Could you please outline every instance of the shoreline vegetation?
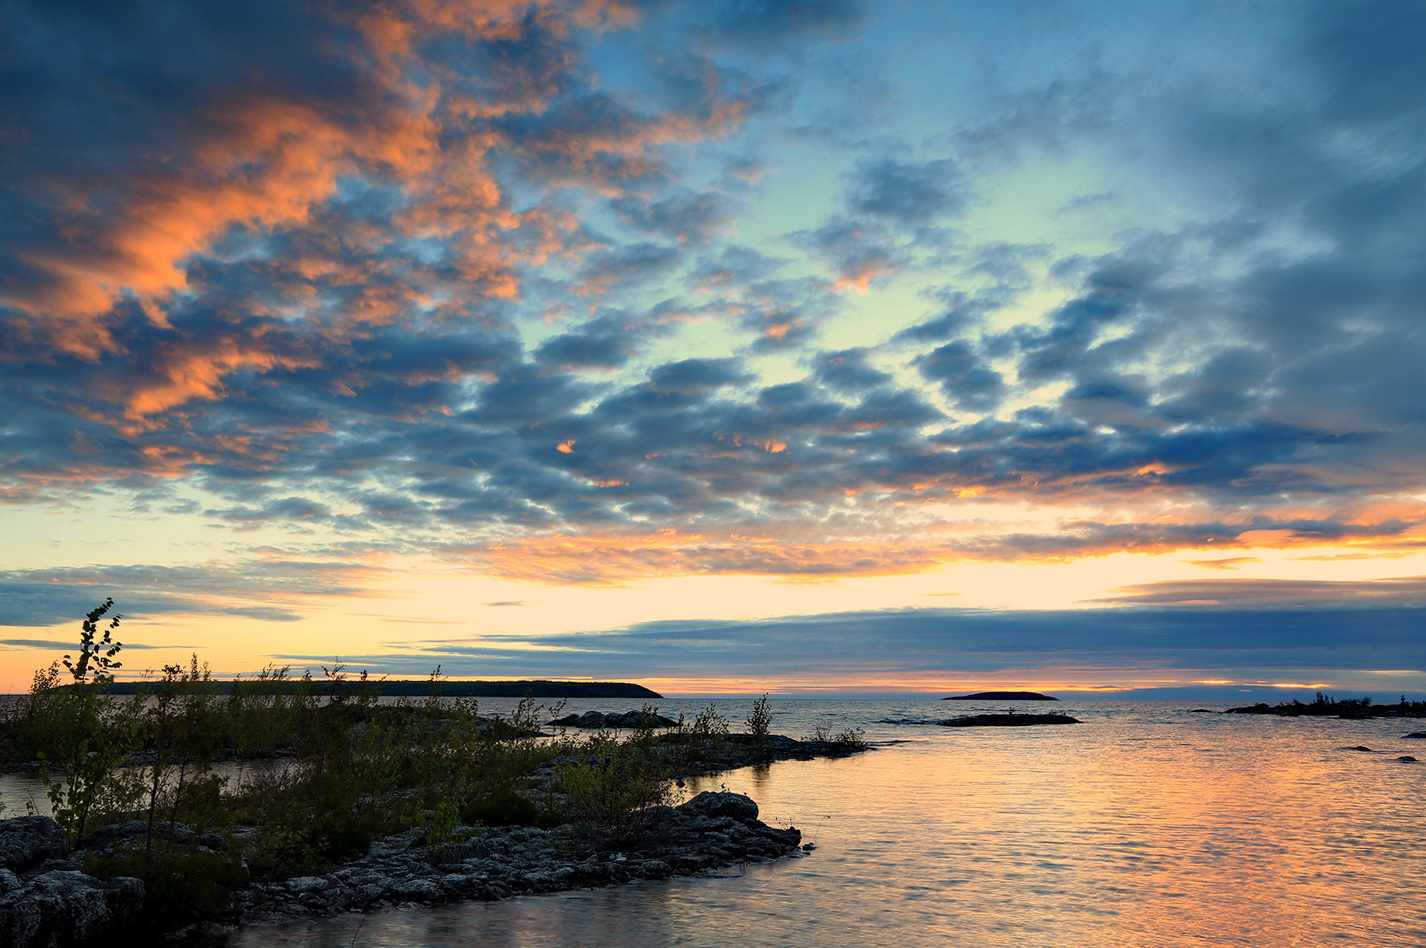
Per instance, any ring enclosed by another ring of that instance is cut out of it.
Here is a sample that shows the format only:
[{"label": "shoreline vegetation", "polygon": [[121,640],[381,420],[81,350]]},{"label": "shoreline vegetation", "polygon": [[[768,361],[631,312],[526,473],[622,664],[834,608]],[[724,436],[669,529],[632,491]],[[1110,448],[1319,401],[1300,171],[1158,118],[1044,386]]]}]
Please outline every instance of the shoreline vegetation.
[{"label": "shoreline vegetation", "polygon": [[1388,717],[1417,718],[1426,717],[1426,701],[1408,701],[1404,694],[1396,704],[1375,704],[1370,697],[1338,699],[1318,691],[1313,702],[1291,701],[1272,705],[1262,702],[1253,705],[1231,708],[1223,712],[1230,714],[1256,714],[1295,717],[1304,716],[1326,716],[1347,719],[1364,719]]},{"label": "shoreline vegetation", "polygon": [[[636,683],[550,680],[512,680],[506,681],[441,679],[440,692],[443,697],[485,697],[555,699],[662,699],[663,695]],[[303,681],[269,675],[246,679],[214,679],[193,683],[193,688],[224,694],[237,690],[260,695],[294,694],[303,688]],[[424,697],[430,694],[431,680],[402,680],[382,679],[377,683],[381,697]],[[153,687],[149,681],[113,682],[106,691],[110,696],[129,696],[148,693]],[[359,694],[366,682],[348,679],[327,684],[328,690],[349,694]]]},{"label": "shoreline vegetation", "polygon": [[800,853],[801,832],[764,825],[752,800],[739,794],[706,792],[679,805],[683,778],[780,760],[849,755],[868,748],[860,729],[819,729],[803,741],[772,733],[768,697],[754,701],[741,734],[711,704],[691,720],[662,718],[654,705],[592,730],[548,729],[564,703],[547,710],[528,694],[505,716],[481,716],[474,698],[452,696],[436,669],[424,694],[381,703],[384,683],[331,667],[318,679],[269,668],[251,682],[215,682],[196,656],[127,696],[113,693],[119,618],[109,600],[86,616],[77,653],[36,672],[31,690],[0,718],[0,763],[39,774],[54,818],[32,814],[0,822],[0,943],[19,948],[158,937],[191,941],[239,925],[276,919],[552,891],[680,875]]}]

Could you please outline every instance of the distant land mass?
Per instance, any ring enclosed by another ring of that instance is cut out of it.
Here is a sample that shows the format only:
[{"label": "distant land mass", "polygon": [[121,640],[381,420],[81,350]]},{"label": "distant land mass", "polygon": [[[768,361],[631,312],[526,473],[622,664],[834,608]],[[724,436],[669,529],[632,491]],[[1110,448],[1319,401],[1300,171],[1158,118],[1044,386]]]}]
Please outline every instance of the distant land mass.
[{"label": "distant land mass", "polygon": [[940,700],[1011,700],[1024,701],[1028,700],[1041,701],[1055,701],[1059,698],[1034,692],[1022,691],[992,691],[958,696],[949,696]]},{"label": "distant land mass", "polygon": [[[457,681],[443,680],[437,683],[436,693],[443,697],[521,697],[589,699],[593,698],[654,699],[663,698],[661,694],[634,683],[610,682],[531,680],[509,681]],[[291,694],[300,686],[310,687],[315,694],[324,695],[336,692],[351,694],[370,687],[383,697],[413,697],[430,695],[433,689],[431,680],[370,680],[363,682],[348,678],[337,684],[315,679],[310,682],[291,679],[276,680],[267,679],[213,680],[202,686],[215,693],[232,693],[236,684],[242,693],[254,695]],[[111,695],[130,695],[156,689],[158,682],[116,682],[107,690]]]}]

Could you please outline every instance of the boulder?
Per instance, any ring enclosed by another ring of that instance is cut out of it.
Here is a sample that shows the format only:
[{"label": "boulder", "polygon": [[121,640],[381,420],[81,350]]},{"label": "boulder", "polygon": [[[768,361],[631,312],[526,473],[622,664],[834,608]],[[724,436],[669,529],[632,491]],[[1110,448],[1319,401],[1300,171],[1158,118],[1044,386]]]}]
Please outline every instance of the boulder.
[{"label": "boulder", "polygon": [[729,792],[703,791],[677,808],[681,811],[702,817],[729,817],[740,823],[750,823],[757,820],[759,811],[757,803],[745,795]]},{"label": "boulder", "polygon": [[23,870],[37,865],[48,859],[62,859],[67,851],[65,831],[55,820],[44,816],[26,816],[0,822],[0,868]]},{"label": "boulder", "polygon": [[576,727],[585,729],[654,727],[663,728],[676,727],[678,722],[659,714],[637,710],[623,712],[610,712],[588,711],[581,714],[570,714],[549,722],[550,726],[563,727]]},{"label": "boulder", "polygon": [[677,722],[659,714],[640,710],[631,710],[618,715],[610,713],[605,716],[606,726],[624,728],[655,727],[664,728],[677,726]]},{"label": "boulder", "polygon": [[144,899],[144,884],[137,878],[121,877],[101,881],[78,871],[51,871],[34,876],[15,888],[0,895],[0,943],[11,948],[57,948],[111,935],[129,925],[138,915]]}]

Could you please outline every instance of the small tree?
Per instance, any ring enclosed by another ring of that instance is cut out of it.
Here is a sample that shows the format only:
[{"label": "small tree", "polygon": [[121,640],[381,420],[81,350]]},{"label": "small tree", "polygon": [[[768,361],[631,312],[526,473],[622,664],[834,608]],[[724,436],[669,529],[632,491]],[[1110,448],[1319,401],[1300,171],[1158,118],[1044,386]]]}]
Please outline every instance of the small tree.
[{"label": "small tree", "polygon": [[746,721],[749,733],[754,739],[759,747],[764,746],[770,733],[770,727],[772,714],[768,697],[766,693],[753,703],[752,710]]},{"label": "small tree", "polygon": [[[101,628],[101,621],[115,605],[111,597],[84,618],[77,659],[66,653],[61,661],[73,680],[68,686],[55,689],[46,697],[54,726],[50,745],[55,756],[41,755],[41,775],[57,821],[65,826],[74,842],[82,837],[89,817],[106,793],[114,789],[114,772],[129,750],[127,736],[109,720],[104,694],[122,664],[114,659],[123,646],[112,637],[122,617],[115,612]],[[36,677],[36,687],[54,686],[59,675]],[[59,778],[52,776],[47,768],[52,762],[63,772]]]}]

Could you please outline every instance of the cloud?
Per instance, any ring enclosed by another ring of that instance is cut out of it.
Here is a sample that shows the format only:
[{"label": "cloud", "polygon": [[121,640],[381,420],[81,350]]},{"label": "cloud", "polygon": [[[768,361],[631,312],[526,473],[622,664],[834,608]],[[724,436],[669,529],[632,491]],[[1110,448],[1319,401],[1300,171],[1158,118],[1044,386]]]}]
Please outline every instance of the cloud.
[{"label": "cloud", "polygon": [[649,201],[630,196],[623,197],[611,202],[611,206],[621,221],[635,230],[675,241],[680,244],[704,244],[730,225],[733,216],[727,198],[715,192],[696,193],[686,189],[679,189],[658,200]]},{"label": "cloud", "polygon": [[891,158],[861,163],[853,176],[853,188],[848,200],[849,208],[853,213],[885,219],[901,226],[923,225],[962,213],[966,206],[961,175],[955,163],[949,159],[936,159],[920,163],[901,162]]},{"label": "cloud", "polygon": [[1324,605],[1340,607],[1364,603],[1377,603],[1400,607],[1419,607],[1426,604],[1426,577],[1401,577],[1366,581],[1239,579],[1228,581],[1175,581],[1125,587],[1121,591],[1123,599],[1146,604],[1215,603],[1238,607],[1264,606],[1309,608]]},{"label": "cloud", "polygon": [[1388,656],[1393,668],[1426,668],[1426,654],[1419,635],[1420,608],[1252,609],[1182,607],[1001,613],[948,609],[889,610],[737,621],[666,620],[604,630],[542,636],[536,641],[515,632],[483,635],[478,639],[413,642],[408,649],[353,658],[399,672],[439,663],[451,674],[464,675],[495,667],[508,677],[589,677],[606,680],[704,678],[715,668],[719,678],[762,681],[772,677],[806,687],[853,690],[862,682],[959,680],[1052,682],[1060,686],[1106,683],[1110,687],[1194,685],[1205,669],[1217,669],[1215,676],[1265,683],[1297,675],[1352,674],[1342,669],[1377,669]]},{"label": "cloud", "polygon": [[263,621],[297,621],[304,603],[314,599],[363,595],[367,590],[361,583],[382,574],[379,568],[349,563],[272,559],[243,562],[162,567],[138,565],[0,571],[0,626],[41,627],[79,620],[94,604],[110,597],[120,604],[122,615],[133,620],[155,615],[238,616]]},{"label": "cloud", "polygon": [[749,46],[758,49],[774,46],[805,35],[832,36],[843,35],[865,17],[865,5],[858,0],[731,0],[720,0],[702,6],[706,17],[704,35],[715,40]]},{"label": "cloud", "polygon": [[814,375],[817,382],[830,388],[851,392],[875,388],[892,382],[892,376],[870,365],[871,349],[857,348],[831,352],[823,352],[816,357]]},{"label": "cloud", "polygon": [[968,344],[961,342],[951,342],[940,346],[917,359],[916,364],[923,376],[939,383],[943,393],[955,405],[968,411],[983,413],[992,412],[1007,389],[1001,374],[987,366]]},{"label": "cloud", "polygon": [[[831,103],[809,76],[857,79],[856,62],[878,33],[860,26],[887,12],[854,3],[388,5],[351,11],[305,4],[155,5],[145,16],[67,5],[19,4],[4,46],[5,189],[0,197],[0,501],[22,507],[99,497],[248,532],[268,527],[361,539],[377,550],[431,549],[510,577],[600,583],[671,574],[873,575],[965,559],[1055,559],[1127,550],[1290,548],[1330,542],[1372,553],[1418,549],[1425,518],[1416,499],[1426,445],[1421,200],[1426,191],[1419,66],[1408,54],[1423,17],[1332,3],[1269,16],[1271,30],[1242,38],[1285,78],[1251,90],[1189,58],[1148,84],[1112,48],[1089,70],[1077,45],[1036,68],[955,94],[958,111],[934,134],[877,131],[869,113],[830,158],[806,128]],[[1058,162],[1123,170],[1110,214],[1126,213],[1149,180],[1163,205],[1079,240],[1038,224],[1017,217]],[[294,607],[237,590],[254,615],[294,614]],[[887,117],[922,113],[887,94]],[[21,618],[58,614],[48,597]],[[1043,526],[1004,510],[1030,504]]]}]

